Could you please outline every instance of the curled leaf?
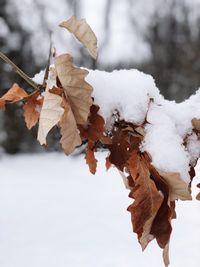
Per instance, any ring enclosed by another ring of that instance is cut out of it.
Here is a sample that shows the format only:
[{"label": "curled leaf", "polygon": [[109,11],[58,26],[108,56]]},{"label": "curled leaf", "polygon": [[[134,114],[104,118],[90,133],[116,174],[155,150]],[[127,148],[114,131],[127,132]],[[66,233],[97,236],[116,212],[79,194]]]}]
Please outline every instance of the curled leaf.
[{"label": "curled leaf", "polygon": [[86,47],[93,58],[96,59],[97,57],[97,39],[94,33],[91,28],[87,23],[85,19],[81,19],[79,22],[75,16],[73,16],[68,20],[63,22],[58,26],[66,28],[69,32],[70,32]]},{"label": "curled leaf", "polygon": [[34,95],[27,100],[23,107],[25,120],[27,128],[30,129],[34,126],[35,126],[39,119],[41,107],[42,107],[43,99],[38,97],[38,94],[37,94],[35,95]]},{"label": "curled leaf", "polygon": [[165,180],[169,187],[169,197],[170,201],[173,201],[177,199],[184,200],[192,200],[191,193],[188,184],[182,180],[179,173],[173,172],[166,172],[158,171],[161,177]]},{"label": "curled leaf", "polygon": [[75,119],[70,106],[69,103],[68,104],[66,100],[64,97],[62,104],[63,109],[64,107],[64,112],[61,119],[59,124],[61,129],[61,131],[60,131],[62,136],[60,140],[60,142],[65,153],[67,155],[71,154],[74,151],[75,147],[81,145],[82,141],[81,140]]},{"label": "curled leaf", "polygon": [[62,101],[62,97],[59,96],[51,93],[46,89],[44,97],[44,100],[40,115],[39,121],[38,136],[37,138],[41,145],[46,144],[46,137],[48,133],[60,120],[64,112],[64,110],[61,106]]},{"label": "curled leaf", "polygon": [[88,71],[86,70],[75,67],[72,63],[72,57],[68,54],[64,54],[59,56],[55,60],[55,66],[58,77],[64,89],[64,92],[69,102],[75,118],[77,124],[86,124],[90,110],[90,106],[92,105],[92,101],[91,94],[93,89],[85,80],[86,75],[87,77]]},{"label": "curled leaf", "polygon": [[28,95],[25,90],[20,87],[19,86],[18,84],[14,83],[12,87],[0,98],[0,109],[4,108],[7,101],[8,102],[12,102],[12,103],[22,100],[28,96]]}]

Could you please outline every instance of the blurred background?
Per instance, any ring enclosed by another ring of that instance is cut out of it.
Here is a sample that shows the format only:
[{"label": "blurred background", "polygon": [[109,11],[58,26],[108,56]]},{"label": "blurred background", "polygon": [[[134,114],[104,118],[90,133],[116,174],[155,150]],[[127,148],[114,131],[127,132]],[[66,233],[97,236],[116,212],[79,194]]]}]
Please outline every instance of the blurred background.
[{"label": "blurred background", "polygon": [[[53,45],[57,48],[57,52],[68,52],[72,53],[75,63],[80,66],[110,71],[123,68],[136,68],[152,75],[163,95],[168,99],[180,102],[187,98],[197,90],[200,84],[200,0],[122,0],[59,0],[55,1],[41,0],[0,0],[0,50],[4,53],[31,77],[46,66],[50,41],[49,35],[52,31]],[[36,128],[30,131],[26,130],[22,112],[19,106],[13,105],[6,108],[5,112],[0,111],[0,149],[8,153],[28,152],[40,150],[36,140]],[[66,30],[57,26],[62,21],[68,19],[71,15],[75,15],[79,18],[85,18],[97,35],[99,56],[96,62],[91,59],[86,50],[82,48]],[[19,78],[4,62],[0,61],[0,95],[4,94],[9,87],[15,82],[19,83],[23,88],[29,89],[26,83]],[[59,135],[57,130],[53,129],[49,141],[49,149],[60,150],[58,143]]]}]

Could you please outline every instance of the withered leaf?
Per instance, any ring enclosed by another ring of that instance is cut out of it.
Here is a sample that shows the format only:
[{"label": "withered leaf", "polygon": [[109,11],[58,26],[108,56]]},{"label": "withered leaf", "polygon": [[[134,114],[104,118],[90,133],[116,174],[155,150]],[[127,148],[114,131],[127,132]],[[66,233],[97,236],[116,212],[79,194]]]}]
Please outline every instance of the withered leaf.
[{"label": "withered leaf", "polygon": [[27,128],[30,129],[37,124],[38,120],[39,120],[40,112],[43,102],[43,98],[42,98],[37,94],[35,95],[34,95],[27,100],[23,107],[25,120]]},{"label": "withered leaf", "polygon": [[68,54],[64,54],[55,58],[55,66],[58,77],[64,89],[64,93],[69,100],[70,105],[74,115],[77,124],[86,124],[90,110],[90,106],[92,105],[92,100],[91,95],[93,88],[84,80],[88,73],[88,71],[80,68],[75,67],[72,63],[72,57]]},{"label": "withered leaf", "polygon": [[199,192],[196,197],[197,200],[200,200],[200,192]]},{"label": "withered leaf", "polygon": [[90,114],[88,118],[88,122],[87,125],[84,126],[80,125],[79,128],[81,135],[82,138],[85,139],[90,140],[94,142],[101,139],[103,135],[105,122],[104,123],[104,119],[98,114],[99,107],[95,105],[92,105],[90,108]]},{"label": "withered leaf", "polygon": [[[158,191],[153,180],[150,177],[150,173],[145,163],[137,153],[133,152],[128,161],[128,166],[127,166],[134,181],[134,187],[129,196],[136,200],[127,208],[131,213],[132,222],[133,226],[133,231],[137,233],[139,241],[144,250],[148,244],[154,237],[150,234],[152,224],[155,217],[163,201],[163,197]],[[136,167],[133,165],[137,165]]]},{"label": "withered leaf", "polygon": [[60,142],[65,153],[67,155],[71,154],[77,146],[81,145],[82,141],[81,140],[75,119],[73,113],[69,104],[66,100],[67,99],[63,98],[62,106],[64,109],[64,114],[63,114],[59,124],[61,129],[60,131],[62,136],[60,140]]},{"label": "withered leaf", "polygon": [[184,200],[192,200],[192,198],[190,190],[187,183],[182,180],[179,173],[173,172],[163,172],[159,170],[158,171],[158,172],[166,182],[168,184],[169,188],[169,197],[170,201],[173,201],[177,199]]},{"label": "withered leaf", "polygon": [[74,16],[72,16],[69,20],[62,22],[59,26],[66,28],[69,32],[70,32],[86,47],[93,58],[96,59],[97,57],[97,39],[94,33],[91,28],[87,23],[85,19],[82,19],[78,21],[76,17]]},{"label": "withered leaf", "polygon": [[46,144],[46,137],[49,132],[60,120],[64,112],[64,110],[61,106],[62,101],[62,97],[59,96],[55,94],[50,93],[48,90],[48,88],[47,87],[44,96],[44,100],[40,115],[39,120],[38,137],[37,138],[41,145]]},{"label": "withered leaf", "polygon": [[94,174],[96,173],[97,163],[97,161],[94,154],[94,149],[92,149],[92,145],[89,144],[87,150],[86,149],[86,154],[85,156],[86,162],[88,165],[91,173]]},{"label": "withered leaf", "polygon": [[163,250],[163,259],[165,266],[166,267],[168,267],[170,263],[169,258],[169,241]]},{"label": "withered leaf", "polygon": [[200,131],[200,119],[194,118],[192,120],[192,124],[195,130],[196,129],[199,133]]},{"label": "withered leaf", "polygon": [[22,100],[28,96],[28,95],[24,89],[20,88],[18,84],[14,83],[12,87],[0,98],[0,109],[5,107],[6,102],[12,102],[12,103]]}]

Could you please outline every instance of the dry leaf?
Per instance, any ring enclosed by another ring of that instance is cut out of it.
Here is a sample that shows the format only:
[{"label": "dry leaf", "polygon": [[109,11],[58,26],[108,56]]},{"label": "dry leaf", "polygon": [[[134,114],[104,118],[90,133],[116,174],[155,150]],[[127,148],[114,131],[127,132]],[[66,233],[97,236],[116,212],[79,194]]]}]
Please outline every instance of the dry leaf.
[{"label": "dry leaf", "polygon": [[94,149],[91,149],[92,144],[89,144],[87,150],[86,149],[86,154],[85,156],[86,162],[88,165],[91,173],[94,174],[96,173],[97,163],[97,161],[94,154]]},{"label": "dry leaf", "polygon": [[[163,201],[163,197],[158,191],[153,180],[150,177],[150,173],[146,165],[142,159],[141,159],[137,153],[133,152],[128,161],[128,166],[127,166],[134,181],[135,185],[129,196],[136,200],[127,208],[131,213],[132,222],[133,226],[133,231],[137,233],[139,241],[144,250],[148,244],[154,237],[150,234],[152,224],[155,217]],[[137,175],[135,174],[137,169]]]},{"label": "dry leaf", "polygon": [[62,101],[62,97],[59,96],[51,93],[46,89],[44,97],[44,100],[40,115],[39,122],[38,136],[37,138],[41,145],[46,144],[46,137],[48,133],[60,120],[64,112],[64,110],[61,106]]},{"label": "dry leaf", "polygon": [[79,129],[81,134],[81,137],[84,139],[90,140],[94,142],[101,139],[103,136],[104,131],[104,127],[105,123],[103,118],[98,114],[99,108],[98,106],[94,105],[92,105],[90,109],[90,114],[88,118],[88,124],[84,126],[80,125]]},{"label": "dry leaf", "polygon": [[87,23],[85,19],[81,19],[79,22],[75,16],[72,16],[69,20],[62,22],[59,26],[63,27],[65,28],[75,36],[89,51],[89,52],[94,59],[98,58],[97,57],[97,39],[94,33],[91,28]]},{"label": "dry leaf", "polygon": [[197,200],[200,200],[200,192],[199,192],[196,197]]},{"label": "dry leaf", "polygon": [[55,66],[58,76],[63,88],[64,88],[64,92],[69,102],[75,118],[77,124],[86,124],[90,110],[90,106],[92,105],[92,101],[91,94],[93,89],[85,80],[86,75],[87,77],[88,72],[87,70],[81,69],[73,66],[72,61],[72,57],[68,54],[64,54],[55,58]]},{"label": "dry leaf", "polygon": [[40,112],[43,103],[43,99],[38,96],[38,94],[36,94],[29,98],[26,103],[25,103],[23,107],[25,120],[27,128],[30,129],[37,124],[38,120],[39,120]]},{"label": "dry leaf", "polygon": [[6,102],[11,102],[13,103],[21,100],[27,97],[28,95],[25,90],[18,86],[20,85],[15,83],[0,99],[0,109],[5,107]]},{"label": "dry leaf", "polygon": [[200,131],[200,119],[194,118],[192,120],[192,124],[195,130],[196,129],[199,133]]},{"label": "dry leaf", "polygon": [[64,113],[60,121],[60,125],[61,129],[60,131],[62,136],[60,140],[62,147],[66,155],[68,155],[72,153],[74,151],[75,147],[81,145],[82,142],[79,134],[79,130],[77,129],[77,125],[73,114],[70,106],[67,102],[66,99],[63,99],[62,105],[64,109]]},{"label": "dry leaf", "polygon": [[159,170],[158,171],[158,172],[166,182],[168,184],[169,188],[169,197],[170,201],[173,201],[177,199],[184,200],[192,200],[191,193],[187,183],[182,180],[179,173],[173,172],[163,172]]},{"label": "dry leaf", "polygon": [[169,258],[169,241],[163,250],[163,260],[166,267],[168,267],[170,263]]}]

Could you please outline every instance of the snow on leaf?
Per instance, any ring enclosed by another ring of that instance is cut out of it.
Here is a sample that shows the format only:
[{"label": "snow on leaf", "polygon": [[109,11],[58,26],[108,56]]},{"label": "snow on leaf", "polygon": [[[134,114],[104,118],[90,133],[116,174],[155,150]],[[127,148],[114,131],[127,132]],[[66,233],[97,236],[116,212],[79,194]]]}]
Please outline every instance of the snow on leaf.
[{"label": "snow on leaf", "polygon": [[44,100],[40,115],[39,121],[38,136],[37,138],[41,145],[46,144],[46,137],[50,130],[60,121],[61,117],[63,114],[64,110],[61,106],[62,101],[62,97],[59,96],[55,94],[50,93],[46,87],[46,90],[44,96]]},{"label": "snow on leaf", "polygon": [[184,200],[192,200],[191,193],[188,184],[182,180],[179,173],[173,172],[163,172],[159,170],[158,171],[158,172],[166,182],[168,184],[169,188],[169,197],[170,201],[173,201],[177,199]]},{"label": "snow on leaf", "polygon": [[61,119],[59,124],[61,129],[60,131],[62,136],[60,140],[60,142],[65,153],[67,155],[71,154],[77,146],[81,145],[82,141],[81,140],[75,119],[73,113],[69,104],[64,97],[62,104],[63,109],[64,107],[64,112]]},{"label": "snow on leaf", "polygon": [[87,23],[85,19],[82,19],[78,21],[76,17],[74,16],[73,16],[68,20],[63,22],[58,26],[66,28],[69,32],[70,32],[86,47],[93,58],[96,59],[97,57],[97,39],[94,33],[91,28]]},{"label": "snow on leaf", "polygon": [[91,94],[93,89],[85,80],[86,75],[87,77],[88,71],[86,70],[75,67],[72,63],[72,57],[68,54],[63,54],[55,58],[55,66],[58,77],[64,89],[64,93],[69,100],[70,105],[74,115],[77,124],[86,124],[90,110],[90,106],[92,105],[92,101]]},{"label": "snow on leaf", "polygon": [[34,95],[27,100],[23,107],[25,120],[27,128],[30,129],[37,124],[38,120],[39,120],[40,112],[39,112],[42,106],[43,100],[41,97],[40,99],[37,93],[36,95]]}]

